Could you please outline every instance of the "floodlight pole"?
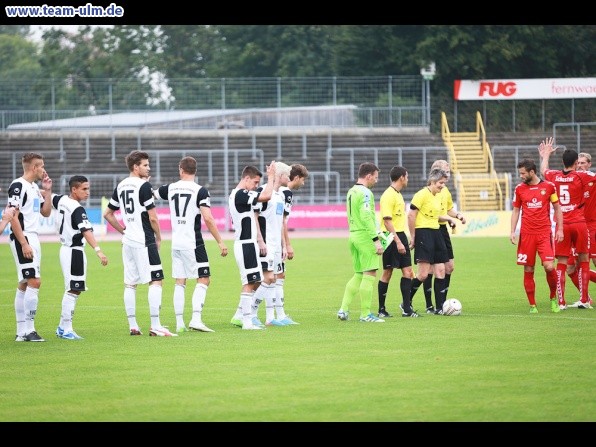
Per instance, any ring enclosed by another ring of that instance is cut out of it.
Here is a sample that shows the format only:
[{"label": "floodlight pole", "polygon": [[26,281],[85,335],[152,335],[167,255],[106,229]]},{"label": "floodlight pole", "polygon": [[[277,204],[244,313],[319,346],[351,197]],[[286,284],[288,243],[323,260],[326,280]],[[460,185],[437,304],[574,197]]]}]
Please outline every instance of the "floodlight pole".
[{"label": "floodlight pole", "polygon": [[430,89],[430,82],[434,77],[436,73],[436,66],[434,62],[432,62],[426,67],[421,68],[420,72],[425,82],[425,96],[426,102],[425,107],[426,109],[425,118],[430,132],[431,118],[431,114]]}]

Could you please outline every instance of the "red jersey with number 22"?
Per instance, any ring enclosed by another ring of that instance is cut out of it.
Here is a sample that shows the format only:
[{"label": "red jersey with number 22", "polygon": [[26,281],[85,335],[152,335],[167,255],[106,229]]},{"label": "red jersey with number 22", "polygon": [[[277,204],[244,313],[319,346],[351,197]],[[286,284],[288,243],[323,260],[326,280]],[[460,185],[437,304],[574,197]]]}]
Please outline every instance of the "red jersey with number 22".
[{"label": "red jersey with number 22", "polygon": [[550,207],[550,203],[556,203],[558,200],[554,183],[541,180],[537,185],[529,185],[523,182],[517,185],[514,192],[513,202],[513,206],[522,210],[522,216],[520,233],[527,234],[550,234],[551,230]]}]

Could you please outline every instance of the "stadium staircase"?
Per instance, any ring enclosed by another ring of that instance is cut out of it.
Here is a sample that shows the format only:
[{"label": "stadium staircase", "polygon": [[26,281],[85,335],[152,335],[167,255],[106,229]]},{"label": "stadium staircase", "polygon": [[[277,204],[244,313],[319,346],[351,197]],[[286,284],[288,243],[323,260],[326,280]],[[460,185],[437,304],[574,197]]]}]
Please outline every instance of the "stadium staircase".
[{"label": "stadium staircase", "polygon": [[495,171],[493,159],[480,113],[476,113],[476,132],[450,132],[445,113],[441,112],[441,132],[444,143],[448,150],[450,161],[450,166],[457,196],[456,201],[460,211],[502,211],[506,209],[506,205],[510,200],[510,177],[505,174],[500,175]]}]

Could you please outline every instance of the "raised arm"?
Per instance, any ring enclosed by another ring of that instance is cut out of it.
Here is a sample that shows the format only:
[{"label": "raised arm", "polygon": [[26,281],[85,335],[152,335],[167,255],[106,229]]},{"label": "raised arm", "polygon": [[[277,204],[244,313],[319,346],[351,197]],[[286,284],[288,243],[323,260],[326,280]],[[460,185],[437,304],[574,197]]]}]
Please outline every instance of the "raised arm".
[{"label": "raised arm", "polygon": [[553,147],[553,142],[554,138],[551,137],[541,142],[538,148],[541,159],[540,168],[540,172],[542,177],[544,177],[544,173],[549,169],[549,158],[552,153],[556,151],[557,147]]}]

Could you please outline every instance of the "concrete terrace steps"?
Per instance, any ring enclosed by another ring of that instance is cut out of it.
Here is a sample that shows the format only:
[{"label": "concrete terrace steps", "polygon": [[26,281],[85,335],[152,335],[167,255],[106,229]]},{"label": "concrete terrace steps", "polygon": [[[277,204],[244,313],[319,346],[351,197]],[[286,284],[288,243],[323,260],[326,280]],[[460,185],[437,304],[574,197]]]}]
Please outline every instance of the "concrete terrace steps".
[{"label": "concrete terrace steps", "polygon": [[[162,173],[156,173],[156,164],[152,162],[152,181],[166,182],[176,180],[178,175],[177,163],[183,150],[192,152],[199,160],[198,180],[210,188],[212,195],[220,198],[224,191],[222,157],[212,156],[213,169],[209,178],[207,151],[221,151],[226,141],[229,149],[229,186],[235,186],[243,164],[260,164],[260,158],[254,158],[251,153],[238,154],[237,161],[233,152],[253,148],[263,152],[263,163],[267,164],[273,159],[290,163],[302,163],[312,172],[332,171],[339,175],[339,195],[335,188],[335,177],[326,180],[324,175],[313,175],[303,190],[297,192],[298,199],[312,188],[323,193],[328,189],[332,200],[338,195],[342,201],[346,192],[355,180],[354,172],[362,161],[377,161],[381,169],[381,177],[374,193],[379,197],[388,179],[389,168],[401,162],[408,170],[410,182],[403,195],[408,199],[425,184],[430,166],[434,160],[449,157],[440,134],[373,129],[245,129],[197,131],[181,130],[93,132],[0,132],[0,186],[5,192],[12,179],[21,175],[20,155],[28,151],[39,151],[45,155],[47,172],[56,179],[63,175],[96,173],[126,177],[128,173],[123,158],[133,149],[152,151],[172,151],[171,155],[162,155]],[[537,132],[533,133],[488,133],[487,139],[491,147],[525,145],[537,156],[537,146],[549,133]],[[510,173],[514,181],[518,178],[514,148],[493,150],[496,172]],[[334,155],[330,161],[327,156],[328,148],[362,148],[370,150],[355,152],[352,158],[348,152]],[[592,153],[596,157],[596,131],[591,139],[582,134],[581,148],[593,148]],[[575,135],[560,134],[557,142],[571,148],[577,145]],[[457,157],[461,170],[467,170],[466,153]],[[92,185],[92,194],[105,194]],[[396,153],[385,148],[406,148]],[[380,149],[375,160],[375,147]],[[426,148],[424,158],[421,148]]]}]

